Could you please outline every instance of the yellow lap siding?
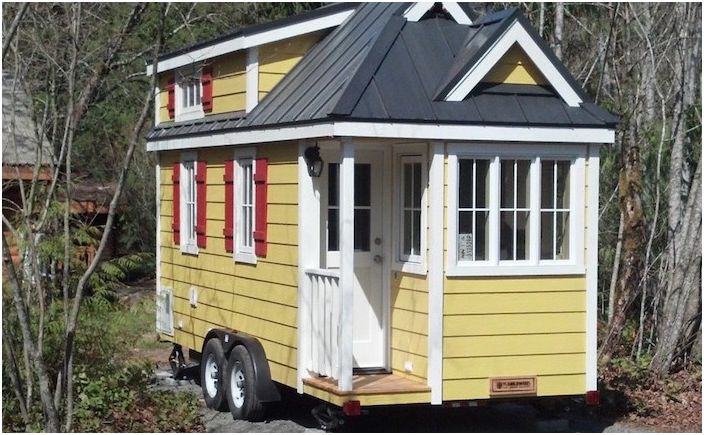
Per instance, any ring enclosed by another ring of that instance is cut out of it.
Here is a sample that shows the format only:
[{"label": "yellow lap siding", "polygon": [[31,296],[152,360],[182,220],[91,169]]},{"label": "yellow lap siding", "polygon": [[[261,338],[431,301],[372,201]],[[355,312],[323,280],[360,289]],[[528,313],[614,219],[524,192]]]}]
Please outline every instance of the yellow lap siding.
[{"label": "yellow lap siding", "polygon": [[516,376],[518,366],[521,370],[532,375],[557,375],[565,373],[585,373],[585,353],[572,353],[572,354],[552,355],[495,356],[468,358],[451,358],[443,360],[443,377],[447,379],[485,378],[507,376]]},{"label": "yellow lap siding", "polygon": [[301,60],[303,56],[323,35],[319,32],[303,35],[264,45],[259,48],[259,99],[261,100],[286,74],[290,72],[297,63]]},{"label": "yellow lap siding", "polygon": [[586,320],[584,312],[576,312],[572,313],[539,313],[460,315],[444,316],[444,333],[445,337],[472,335],[519,334],[534,333],[550,333],[585,332]]},{"label": "yellow lap siding", "polygon": [[547,84],[546,80],[524,51],[520,47],[518,44],[514,44],[497,63],[486,75],[481,82],[490,83],[521,84],[539,85]]},{"label": "yellow lap siding", "polygon": [[513,335],[481,336],[453,337],[447,337],[443,340],[444,358],[508,355],[553,354],[562,353],[576,353],[585,351],[585,333],[566,333],[564,334],[535,334]]},{"label": "yellow lap siding", "polygon": [[[562,375],[537,376],[537,396],[549,396],[579,394],[584,393],[585,378],[585,374],[568,374]],[[469,397],[475,399],[489,399],[489,378],[481,378],[479,379],[447,380],[443,381],[443,400],[465,400]]]},{"label": "yellow lap siding", "polygon": [[575,291],[573,292],[526,293],[496,293],[474,294],[446,294],[444,301],[444,311],[446,315],[461,314],[516,313],[545,312],[562,312],[585,311],[586,306],[585,291]]},{"label": "yellow lap siding", "polygon": [[586,285],[584,277],[538,276],[534,277],[474,277],[445,279],[445,293],[443,303],[443,400],[483,399],[489,397],[489,380],[493,377],[538,376],[538,395],[583,394],[585,389],[586,355]]},{"label": "yellow lap siding", "polygon": [[[394,272],[391,287],[391,367],[394,374],[423,382],[427,379],[428,314],[428,298],[426,277],[398,272]],[[409,372],[405,367],[407,363],[413,366]]]},{"label": "yellow lap siding", "polygon": [[[268,234],[268,252],[265,258],[258,258],[256,265],[235,262],[232,253],[225,252],[223,234],[225,193],[223,177],[225,160],[232,158],[233,148],[225,148],[198,150],[198,158],[208,163],[207,188],[207,245],[196,255],[183,254],[172,242],[172,163],[179,160],[179,153],[161,153],[160,217],[160,254],[161,286],[174,288],[174,342],[196,350],[201,350],[203,338],[211,327],[233,328],[257,337],[264,347],[274,380],[293,386],[296,380],[297,312],[297,143],[280,143],[257,148],[257,156],[269,157]],[[198,304],[195,308],[190,305],[189,290],[193,285],[198,290]],[[184,325],[179,328],[179,320]]]}]

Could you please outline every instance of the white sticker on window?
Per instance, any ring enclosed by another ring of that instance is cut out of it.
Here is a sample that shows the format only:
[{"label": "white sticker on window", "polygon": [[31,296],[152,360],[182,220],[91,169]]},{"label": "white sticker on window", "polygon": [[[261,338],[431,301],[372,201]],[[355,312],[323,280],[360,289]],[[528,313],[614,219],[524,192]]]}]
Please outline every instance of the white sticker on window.
[{"label": "white sticker on window", "polygon": [[460,261],[473,261],[473,242],[471,232],[466,234],[459,234],[458,243],[458,256]]}]

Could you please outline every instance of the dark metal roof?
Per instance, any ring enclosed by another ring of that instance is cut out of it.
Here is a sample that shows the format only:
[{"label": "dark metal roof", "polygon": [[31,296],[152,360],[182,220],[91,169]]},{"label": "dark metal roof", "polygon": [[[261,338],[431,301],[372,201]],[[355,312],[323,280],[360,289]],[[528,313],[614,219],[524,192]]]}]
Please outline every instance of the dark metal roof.
[{"label": "dark metal roof", "polygon": [[254,25],[232,31],[207,40],[201,41],[166,53],[159,56],[157,60],[162,61],[190,51],[218,43],[226,40],[274,29],[290,25],[347,10],[355,9],[360,3],[339,2],[328,5],[300,14],[281,19]]},{"label": "dark metal roof", "polygon": [[[583,97],[585,102],[578,107],[569,107],[551,87],[530,85],[480,85],[463,101],[445,101],[443,92],[454,85],[515,20],[525,20],[515,8],[489,15],[471,25],[462,25],[444,18],[430,18],[408,23],[401,15],[407,6],[396,3],[365,3],[358,7],[350,17],[315,46],[304,57],[259,104],[254,110],[243,118],[241,113],[221,120],[199,122],[194,129],[173,125],[157,126],[150,135],[150,139],[161,137],[228,129],[248,129],[334,120],[398,122],[533,126],[614,127],[618,121],[616,117]],[[579,86],[542,40],[533,32],[533,37],[575,89],[583,94]],[[526,20],[523,25],[532,31]]]}]

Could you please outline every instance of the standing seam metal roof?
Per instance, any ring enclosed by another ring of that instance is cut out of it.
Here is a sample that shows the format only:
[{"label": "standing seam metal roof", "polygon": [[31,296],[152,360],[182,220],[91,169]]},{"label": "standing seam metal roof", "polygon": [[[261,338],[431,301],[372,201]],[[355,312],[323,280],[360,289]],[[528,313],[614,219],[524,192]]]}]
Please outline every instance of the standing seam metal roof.
[{"label": "standing seam metal roof", "polygon": [[[254,110],[243,118],[241,111],[228,119],[201,120],[198,127],[187,134],[228,129],[250,129],[269,126],[297,124],[328,120],[416,122],[537,126],[614,127],[619,119],[585,98],[580,107],[569,107],[550,86],[484,84],[478,87],[462,102],[443,101],[443,92],[454,84],[501,35],[510,24],[517,20],[527,27],[541,47],[578,92],[584,93],[563,66],[515,8],[485,16],[471,25],[462,25],[444,18],[429,18],[416,22],[408,22],[401,16],[408,4],[388,3],[365,3],[358,7],[352,15],[309,51],[290,73],[285,76]],[[153,139],[186,134],[182,127],[170,129],[168,124],[153,129],[148,138]]]}]

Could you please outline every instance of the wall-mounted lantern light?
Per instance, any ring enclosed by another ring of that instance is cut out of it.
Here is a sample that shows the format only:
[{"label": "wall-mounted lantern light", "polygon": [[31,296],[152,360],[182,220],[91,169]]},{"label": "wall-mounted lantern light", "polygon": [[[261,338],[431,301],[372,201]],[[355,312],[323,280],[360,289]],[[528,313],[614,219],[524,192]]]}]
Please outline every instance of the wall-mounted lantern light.
[{"label": "wall-mounted lantern light", "polygon": [[304,153],[304,158],[306,162],[309,176],[314,177],[320,177],[323,169],[323,161],[320,155],[318,146],[311,146],[306,149]]}]

